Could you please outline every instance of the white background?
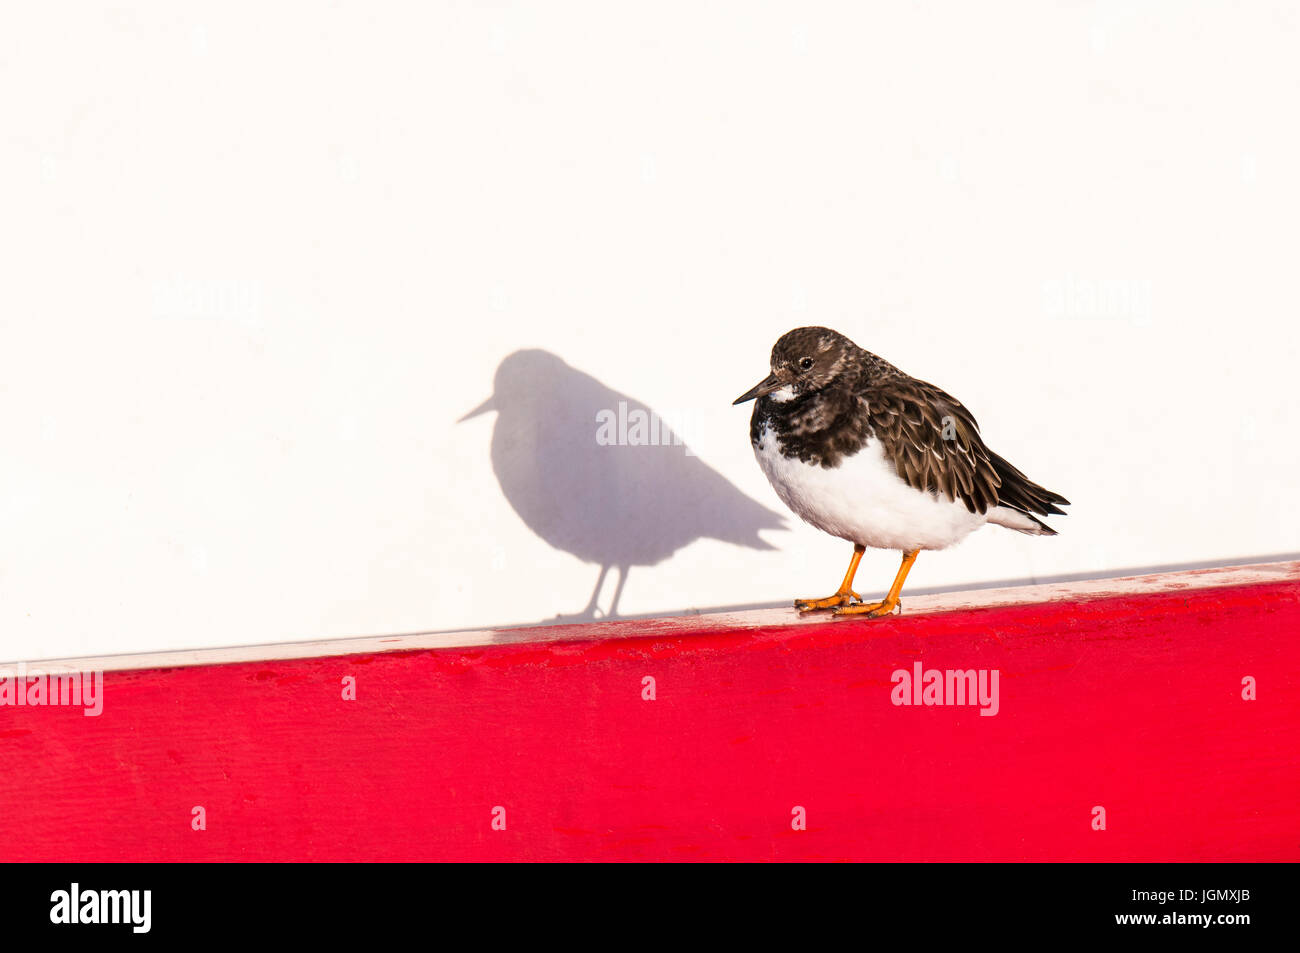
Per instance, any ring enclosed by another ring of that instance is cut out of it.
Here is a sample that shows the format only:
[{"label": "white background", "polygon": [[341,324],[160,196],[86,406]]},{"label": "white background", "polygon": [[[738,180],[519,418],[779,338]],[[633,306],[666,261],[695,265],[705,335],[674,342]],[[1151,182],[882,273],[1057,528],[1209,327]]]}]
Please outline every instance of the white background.
[{"label": "white background", "polygon": [[[1075,504],[1049,540],[987,527],[952,551],[921,555],[908,585],[920,589],[1273,555],[1300,550],[1296,508],[1300,45],[1292,3],[214,3],[8,4],[0,18],[0,660],[542,622],[583,609],[599,568],[539,539],[503,494],[489,454],[497,413],[455,422],[491,395],[496,369],[510,352],[535,347],[645,405],[690,413],[692,450],[727,481],[730,503],[749,498],[788,517],[751,458],[745,409],[729,403],[763,376],[772,341],[791,326],[824,323],[966,402],[994,450]],[[632,567],[619,608],[624,615],[775,602],[832,591],[850,548],[788,518],[786,531],[763,530],[769,551],[700,538],[656,565]],[[870,552],[858,581],[870,592],[888,585],[898,556]],[[580,506],[561,518],[597,536]]]}]

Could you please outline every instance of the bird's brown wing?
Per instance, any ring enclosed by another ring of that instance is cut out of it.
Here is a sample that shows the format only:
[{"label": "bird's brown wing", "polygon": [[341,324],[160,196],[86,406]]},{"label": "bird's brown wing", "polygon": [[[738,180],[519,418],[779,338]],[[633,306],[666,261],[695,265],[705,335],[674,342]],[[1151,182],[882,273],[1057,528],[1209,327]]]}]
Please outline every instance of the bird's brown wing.
[{"label": "bird's brown wing", "polygon": [[1068,505],[1068,499],[1037,484],[983,444],[975,418],[960,402],[932,384],[909,377],[897,377],[873,384],[861,391],[876,435],[901,478],[915,489],[941,493],[950,500],[961,500],[971,513],[984,513],[994,506],[1006,506],[1030,515],[1046,532],[1054,532],[1033,515],[1064,514],[1057,504]]},{"label": "bird's brown wing", "polygon": [[948,500],[961,500],[970,512],[983,514],[998,504],[1002,479],[993,461],[995,456],[983,445],[975,418],[960,402],[933,385],[912,378],[900,377],[873,384],[862,392],[874,432],[882,444],[886,457],[892,461],[899,476],[914,489],[942,493]]}]

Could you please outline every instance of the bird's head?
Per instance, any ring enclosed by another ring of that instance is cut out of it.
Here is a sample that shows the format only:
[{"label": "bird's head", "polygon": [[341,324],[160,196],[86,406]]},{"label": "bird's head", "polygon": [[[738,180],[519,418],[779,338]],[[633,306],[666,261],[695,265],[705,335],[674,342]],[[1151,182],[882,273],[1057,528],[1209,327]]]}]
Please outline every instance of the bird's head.
[{"label": "bird's head", "polygon": [[766,396],[780,402],[786,402],[823,389],[838,379],[855,344],[841,334],[825,327],[804,327],[789,331],[778,340],[772,349],[770,362],[771,374],[732,403],[738,404]]}]

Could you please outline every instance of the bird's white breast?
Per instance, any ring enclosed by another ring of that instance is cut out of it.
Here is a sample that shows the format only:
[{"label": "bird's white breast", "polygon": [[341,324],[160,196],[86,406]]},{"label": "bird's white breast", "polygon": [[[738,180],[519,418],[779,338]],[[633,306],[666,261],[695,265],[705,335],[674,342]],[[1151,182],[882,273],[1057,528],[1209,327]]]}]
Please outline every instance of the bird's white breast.
[{"label": "bird's white breast", "polygon": [[754,449],[758,462],[780,499],[802,519],[827,533],[865,546],[898,550],[941,549],[952,545],[986,522],[986,515],[970,513],[963,503],[911,488],[897,473],[891,461],[884,454],[880,441],[871,440],[853,456],[841,458],[838,467],[826,468],[783,456],[776,435],[766,427]]}]

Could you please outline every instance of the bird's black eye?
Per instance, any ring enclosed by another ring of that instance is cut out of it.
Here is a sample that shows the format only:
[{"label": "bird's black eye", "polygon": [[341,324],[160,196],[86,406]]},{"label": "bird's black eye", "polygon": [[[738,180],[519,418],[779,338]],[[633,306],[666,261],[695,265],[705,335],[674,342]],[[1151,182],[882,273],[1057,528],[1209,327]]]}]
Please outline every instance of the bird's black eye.
[{"label": "bird's black eye", "polygon": [[813,359],[809,357],[804,357],[799,362],[800,369],[806,370],[810,369],[814,363]]}]

